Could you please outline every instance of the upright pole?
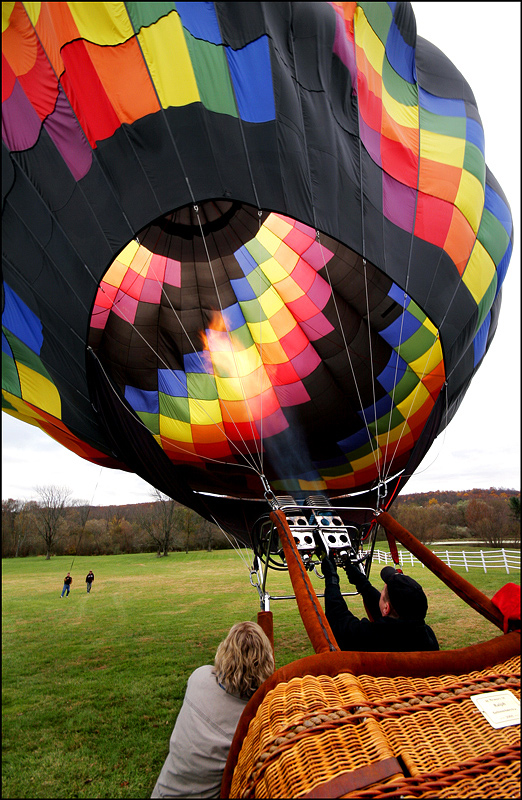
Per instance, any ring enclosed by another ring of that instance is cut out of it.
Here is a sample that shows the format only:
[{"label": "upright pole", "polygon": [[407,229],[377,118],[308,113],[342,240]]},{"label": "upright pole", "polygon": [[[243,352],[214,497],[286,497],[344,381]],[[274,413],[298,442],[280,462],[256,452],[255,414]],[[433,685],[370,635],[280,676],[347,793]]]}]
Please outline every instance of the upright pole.
[{"label": "upright pole", "polygon": [[274,656],[275,661],[274,635],[273,622],[273,616],[272,612],[268,610],[269,611],[259,611],[257,617],[257,622],[267,636],[270,642]]}]

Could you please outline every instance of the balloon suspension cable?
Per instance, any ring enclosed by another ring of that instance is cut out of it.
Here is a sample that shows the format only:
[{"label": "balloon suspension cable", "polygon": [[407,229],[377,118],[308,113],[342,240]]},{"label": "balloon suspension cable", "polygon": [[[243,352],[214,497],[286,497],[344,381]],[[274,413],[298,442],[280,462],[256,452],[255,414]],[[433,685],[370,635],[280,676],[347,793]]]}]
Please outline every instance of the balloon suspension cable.
[{"label": "balloon suspension cable", "polygon": [[[242,545],[236,537],[230,534],[222,527],[217,519],[214,515],[211,515],[213,522],[227,540],[233,549],[251,574],[252,569],[246,555],[242,551]],[[248,549],[243,544],[243,551]]]},{"label": "balloon suspension cable", "polygon": [[266,477],[263,473],[258,473],[264,489],[264,497],[267,502],[272,509],[276,510],[280,508],[280,504],[271,487]]},{"label": "balloon suspension cable", "polygon": [[76,544],[75,550],[69,571],[71,571],[76,557],[78,553],[78,549],[80,545],[83,534],[86,528],[86,525],[93,506],[94,497],[97,491],[98,485],[102,475],[103,467],[100,467],[100,470],[96,484],[89,503],[87,509],[87,513],[83,522],[79,537]]},{"label": "balloon suspension cable", "polygon": [[386,484],[384,481],[380,481],[376,487],[377,491],[376,514],[381,512],[383,510],[384,500],[388,493],[388,489]]}]

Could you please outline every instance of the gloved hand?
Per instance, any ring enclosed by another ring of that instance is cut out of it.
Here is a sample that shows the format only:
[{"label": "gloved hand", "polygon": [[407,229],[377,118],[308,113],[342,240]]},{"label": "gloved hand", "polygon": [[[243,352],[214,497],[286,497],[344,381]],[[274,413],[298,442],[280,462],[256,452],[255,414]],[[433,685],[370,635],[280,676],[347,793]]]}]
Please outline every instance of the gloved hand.
[{"label": "gloved hand", "polygon": [[359,568],[350,562],[347,562],[344,567],[349,582],[357,588],[359,588],[367,579],[365,574],[363,574]]},{"label": "gloved hand", "polygon": [[322,573],[325,579],[325,584],[330,584],[339,585],[340,581],[336,566],[326,555],[321,562],[321,567]]}]

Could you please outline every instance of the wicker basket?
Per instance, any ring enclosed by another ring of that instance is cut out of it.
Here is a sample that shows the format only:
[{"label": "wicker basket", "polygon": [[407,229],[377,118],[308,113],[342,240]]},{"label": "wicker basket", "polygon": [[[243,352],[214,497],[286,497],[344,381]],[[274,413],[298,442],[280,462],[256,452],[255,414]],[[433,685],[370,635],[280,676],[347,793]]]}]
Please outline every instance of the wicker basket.
[{"label": "wicker basket", "polygon": [[478,710],[470,696],[505,689],[520,697],[520,658],[516,657],[480,672],[423,678],[403,677],[388,678],[343,673],[333,677],[306,675],[276,685],[265,697],[251,722],[239,755],[232,780],[230,797],[294,798],[301,797],[353,797],[500,798],[520,796],[520,776],[519,757],[520,729],[518,725],[494,729]]}]

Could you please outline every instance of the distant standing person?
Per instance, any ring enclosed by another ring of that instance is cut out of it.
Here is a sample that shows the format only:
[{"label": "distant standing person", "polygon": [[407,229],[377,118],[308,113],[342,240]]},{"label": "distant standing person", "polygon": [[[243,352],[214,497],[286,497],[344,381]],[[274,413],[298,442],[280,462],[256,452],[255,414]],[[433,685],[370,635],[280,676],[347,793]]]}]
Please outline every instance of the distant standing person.
[{"label": "distant standing person", "polygon": [[91,569],[86,577],[87,591],[87,593],[90,593],[91,587],[94,580],[94,574]]},{"label": "distant standing person", "polygon": [[73,579],[72,578],[70,574],[70,572],[68,572],[64,579],[64,583],[61,595],[61,598],[63,598],[64,594],[69,595],[70,591],[70,587]]}]

